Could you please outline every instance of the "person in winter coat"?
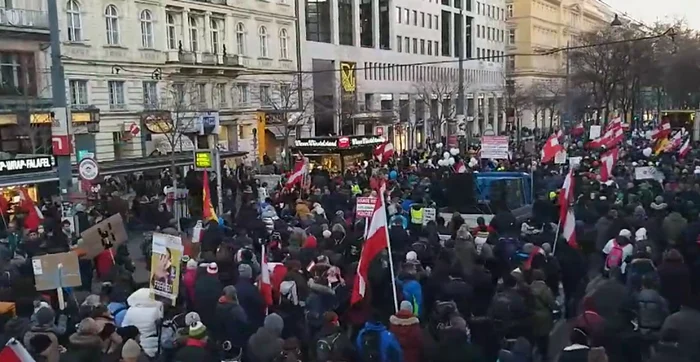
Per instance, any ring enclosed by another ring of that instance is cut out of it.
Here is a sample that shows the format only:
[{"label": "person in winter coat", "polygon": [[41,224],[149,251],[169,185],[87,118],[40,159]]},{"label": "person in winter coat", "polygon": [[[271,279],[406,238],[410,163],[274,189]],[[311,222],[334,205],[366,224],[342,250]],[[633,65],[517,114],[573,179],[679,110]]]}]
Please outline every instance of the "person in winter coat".
[{"label": "person in winter coat", "polygon": [[100,336],[100,328],[97,322],[91,318],[85,318],[79,324],[76,332],[69,337],[70,346],[67,350],[69,355],[67,359],[73,362],[88,362],[101,361],[102,359],[103,340]]},{"label": "person in winter coat", "polygon": [[245,312],[250,328],[254,330],[263,324],[263,320],[265,316],[265,303],[259,290],[253,283],[253,269],[248,265],[242,264],[238,266],[239,279],[235,286],[237,294],[238,303]]},{"label": "person in winter coat", "polygon": [[470,333],[466,321],[458,316],[450,318],[449,326],[441,331],[437,343],[437,350],[430,355],[435,355],[434,362],[480,362],[485,361],[483,354],[477,345],[470,343]]},{"label": "person in winter coat", "polygon": [[316,333],[322,328],[324,321],[323,317],[326,312],[332,311],[338,307],[338,299],[334,289],[329,286],[328,279],[324,276],[319,276],[308,281],[308,285],[311,291],[305,305],[306,319],[307,324],[312,334]]},{"label": "person in winter coat", "polygon": [[399,311],[394,315],[390,317],[390,324],[389,331],[395,335],[402,349],[405,362],[421,362],[423,355],[423,337],[419,319],[413,313],[413,306],[409,301],[405,300],[401,302]]},{"label": "person in winter coat", "polygon": [[661,330],[661,336],[671,332],[668,330],[674,330],[678,331],[678,346],[681,351],[693,361],[700,361],[700,310],[697,306],[698,302],[694,302],[694,307],[683,305],[678,312],[672,314],[665,320]]},{"label": "person in winter coat", "polygon": [[60,316],[58,326],[54,325],[55,315],[54,311],[46,304],[43,302],[31,317],[32,325],[29,331],[24,334],[24,345],[29,346],[32,338],[38,335],[44,335],[49,337],[51,344],[41,354],[46,357],[46,362],[58,362],[60,357],[60,348],[58,340],[59,336],[65,333],[67,320],[64,314]]},{"label": "person in winter coat", "polygon": [[637,320],[639,331],[644,335],[657,335],[661,328],[666,318],[669,314],[668,304],[656,289],[656,280],[651,276],[644,276],[642,280],[642,290],[636,295],[637,311]]},{"label": "person in winter coat", "polygon": [[533,317],[533,334],[538,349],[542,356],[548,356],[549,348],[549,335],[554,325],[552,312],[556,307],[556,301],[550,289],[544,281],[545,277],[544,272],[540,270],[534,270],[532,274],[533,280],[530,286],[535,300],[535,307]]},{"label": "person in winter coat", "polygon": [[201,322],[196,322],[188,328],[188,335],[183,346],[175,353],[174,362],[189,362],[193,361],[200,362],[218,362],[221,360],[212,351],[208,344],[209,342],[207,335],[207,327]]},{"label": "person in winter coat", "polygon": [[[358,355],[358,361],[363,362],[369,362],[375,360],[383,362],[399,362],[404,361],[403,352],[401,347],[395,335],[386,329],[382,323],[375,321],[368,321],[359,332],[356,339],[356,348]],[[369,350],[368,344],[372,340],[376,340],[377,346],[377,350]],[[379,357],[378,360],[374,358]]]},{"label": "person in winter coat", "polygon": [[121,358],[123,362],[149,362],[148,358],[146,357],[138,343],[135,340],[131,339],[125,342],[121,350]]},{"label": "person in winter coat", "polygon": [[137,327],[141,336],[140,340],[140,344],[145,354],[150,357],[154,357],[158,351],[157,321],[163,317],[163,304],[159,301],[155,301],[150,298],[150,289],[146,288],[141,288],[133,293],[126,299],[130,307],[127,311],[123,321],[123,326],[133,326]]},{"label": "person in winter coat", "polygon": [[118,352],[122,345],[122,337],[115,332],[117,327],[113,317],[110,313],[106,306],[101,304],[94,308],[91,315],[98,327],[98,331],[102,337],[104,335],[103,348],[103,352],[110,354]]},{"label": "person in winter coat", "polygon": [[659,342],[654,346],[652,355],[648,362],[690,362],[691,360],[689,356],[685,355],[679,347],[679,343],[681,338],[679,331],[674,329],[667,329],[661,334]]},{"label": "person in winter coat", "polygon": [[252,361],[261,362],[271,362],[276,361],[283,351],[284,340],[280,338],[284,325],[283,319],[277,313],[272,313],[265,317],[263,325],[252,335],[248,341],[247,354]]},{"label": "person in winter coat", "polygon": [[396,284],[401,288],[403,295],[403,300],[412,303],[412,311],[416,316],[420,316],[423,311],[423,294],[422,287],[417,278],[417,272],[416,265],[412,263],[404,263],[402,269],[403,269],[399,275]]},{"label": "person in winter coat", "polygon": [[197,276],[198,267],[196,259],[190,259],[186,265],[186,269],[184,273],[182,285],[187,304],[189,306],[193,306],[195,299],[195,288]]},{"label": "person in winter coat", "polygon": [[200,270],[195,282],[195,289],[194,306],[193,310],[199,314],[204,325],[215,325],[215,313],[218,300],[221,295],[223,288],[218,278],[218,265],[213,262],[203,265],[199,264],[201,269],[205,269],[204,273]]},{"label": "person in winter coat", "polygon": [[316,361],[333,362],[342,362],[354,360],[354,350],[347,333],[340,327],[338,315],[334,312],[328,312],[323,315],[324,321],[324,325],[314,339],[314,347],[313,355]]},{"label": "person in winter coat", "polygon": [[661,295],[668,301],[670,312],[677,312],[690,295],[691,291],[691,277],[690,270],[684,262],[683,256],[677,249],[672,249],[663,254],[663,260],[657,270],[659,277]]},{"label": "person in winter coat", "polygon": [[238,304],[238,298],[237,291],[234,286],[229,286],[224,287],[223,294],[220,298],[216,308],[216,324],[210,327],[211,335],[212,339],[220,344],[225,341],[229,341],[234,349],[244,348],[248,339],[252,333],[252,331],[245,312],[242,307]]},{"label": "person in winter coat", "polygon": [[569,337],[571,344],[564,348],[559,355],[558,362],[588,362],[591,349],[588,336],[586,332],[580,328],[574,327]]},{"label": "person in winter coat", "polygon": [[668,244],[672,246],[678,246],[681,242],[681,236],[683,231],[687,225],[687,220],[678,212],[674,211],[664,218],[662,225],[662,229],[666,236],[666,240],[668,240]]}]

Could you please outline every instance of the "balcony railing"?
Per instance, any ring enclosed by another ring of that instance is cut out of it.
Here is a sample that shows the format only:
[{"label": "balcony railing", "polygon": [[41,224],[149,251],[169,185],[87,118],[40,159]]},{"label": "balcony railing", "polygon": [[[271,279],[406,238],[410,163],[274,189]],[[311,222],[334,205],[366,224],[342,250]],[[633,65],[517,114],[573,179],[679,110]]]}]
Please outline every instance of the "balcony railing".
[{"label": "balcony railing", "polygon": [[44,11],[23,9],[12,9],[0,8],[0,26],[5,27],[15,27],[19,30],[26,29],[49,30],[49,26],[48,13]]}]

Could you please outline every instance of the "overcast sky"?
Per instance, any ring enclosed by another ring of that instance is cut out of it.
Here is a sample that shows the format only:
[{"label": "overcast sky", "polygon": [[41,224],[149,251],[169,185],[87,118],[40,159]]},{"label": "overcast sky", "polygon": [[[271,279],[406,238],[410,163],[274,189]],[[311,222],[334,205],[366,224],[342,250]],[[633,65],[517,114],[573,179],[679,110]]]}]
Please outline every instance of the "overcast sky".
[{"label": "overcast sky", "polygon": [[689,25],[696,30],[700,30],[700,1],[696,0],[665,0],[661,1],[655,0],[602,0],[617,11],[629,14],[632,18],[651,24],[657,21],[670,21],[677,18],[684,18]]}]

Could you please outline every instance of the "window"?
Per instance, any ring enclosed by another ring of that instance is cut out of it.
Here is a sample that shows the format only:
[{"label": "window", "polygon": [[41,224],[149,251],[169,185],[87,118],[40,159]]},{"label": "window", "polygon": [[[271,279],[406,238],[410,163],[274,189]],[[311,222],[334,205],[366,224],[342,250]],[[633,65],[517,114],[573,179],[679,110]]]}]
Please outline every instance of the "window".
[{"label": "window", "polygon": [[197,19],[193,16],[189,16],[188,21],[190,36],[190,51],[195,52],[199,51],[198,42],[199,31],[198,30],[198,23]]},{"label": "window", "polygon": [[481,36],[480,26],[478,26],[476,27],[477,31],[477,38],[480,38]]},{"label": "window", "polygon": [[125,105],[124,82],[122,81],[108,81],[108,89],[109,101],[110,109],[124,109]]},{"label": "window", "polygon": [[413,10],[412,12],[413,18],[413,25],[416,26],[417,26],[418,22],[417,10]]},{"label": "window", "polygon": [[152,14],[149,10],[142,10],[140,17],[141,27],[142,43],[142,47],[147,48],[153,48],[154,46],[153,20]]},{"label": "window", "polygon": [[260,104],[264,106],[267,106],[272,105],[271,90],[270,85],[265,84],[261,84],[259,87],[259,94]]},{"label": "window", "polygon": [[143,99],[143,103],[145,108],[153,108],[157,107],[158,100],[157,89],[157,81],[143,81],[142,85]]},{"label": "window", "polygon": [[279,85],[279,93],[280,103],[281,107],[286,108],[290,108],[292,105],[293,96],[292,91],[291,85],[286,83],[283,83]]},{"label": "window", "polygon": [[70,99],[71,105],[88,105],[88,97],[87,80],[69,80],[70,95]]},{"label": "window", "polygon": [[178,48],[176,32],[176,24],[174,16],[171,14],[166,14],[167,39],[168,45],[169,50],[175,50]]},{"label": "window", "polygon": [[439,27],[438,15],[434,15],[434,20],[435,28],[436,30],[440,28]]},{"label": "window", "polygon": [[428,18],[428,28],[431,29],[432,29],[432,23],[433,25],[432,17],[429,13]]},{"label": "window", "polygon": [[354,23],[354,16],[352,0],[338,0],[338,27],[339,37],[338,41],[340,45],[353,45],[354,37],[353,25]]},{"label": "window", "polygon": [[439,41],[435,41],[434,44],[434,54],[437,55],[439,54]]},{"label": "window", "polygon": [[219,102],[217,102],[219,106],[224,108],[228,106],[227,98],[226,93],[226,84],[224,83],[217,83],[215,89],[216,93],[215,96],[218,101]]},{"label": "window", "polygon": [[418,42],[417,38],[413,38],[412,42],[413,44],[413,54],[417,54],[418,52]]},{"label": "window", "polygon": [[410,43],[411,39],[409,37],[405,37],[405,45],[404,52],[409,53],[411,52],[411,48]]},{"label": "window", "polygon": [[172,94],[175,101],[179,104],[180,104],[185,101],[185,88],[183,83],[176,83],[172,85]]},{"label": "window", "polygon": [[[330,43],[331,39],[330,2],[325,0],[306,0],[306,34],[307,40],[319,42]],[[361,5],[360,14],[362,20],[362,3]]]},{"label": "window", "polygon": [[236,27],[236,31],[237,51],[237,55],[245,55],[246,51],[245,52],[246,46],[245,42],[246,38],[246,30],[244,24],[239,22]]},{"label": "window", "polygon": [[427,53],[428,55],[432,55],[433,53],[433,45],[431,40],[428,40],[427,43]]},{"label": "window", "polygon": [[476,55],[477,53],[477,59],[480,59],[481,57],[481,48],[476,47],[478,48],[475,50],[477,50]]},{"label": "window", "polygon": [[217,54],[219,53],[220,43],[220,38],[219,21],[216,19],[211,19],[210,29],[211,35],[211,40],[212,52],[213,54]]},{"label": "window", "polygon": [[410,24],[410,10],[408,9],[406,9],[404,10],[405,24]]},{"label": "window", "polygon": [[283,59],[289,59],[289,38],[288,31],[284,28],[280,30],[280,58]]},{"label": "window", "polygon": [[512,69],[511,70],[515,69],[516,64],[515,61],[515,56],[511,56],[513,55],[509,56],[508,57],[508,69]]},{"label": "window", "polygon": [[397,46],[397,50],[398,52],[402,52],[402,36],[397,36],[396,39]]},{"label": "window", "polygon": [[515,29],[509,29],[509,44],[514,45],[516,41],[516,38]]},{"label": "window", "polygon": [[119,33],[119,17],[117,8],[113,5],[108,5],[105,11],[106,31],[107,40],[107,44],[112,45],[119,45],[120,40]]},{"label": "window", "polygon": [[420,52],[423,56],[425,53],[425,41],[426,40],[422,39],[420,41]]},{"label": "window", "polygon": [[197,98],[195,98],[193,103],[200,105],[206,105],[206,84],[204,83],[197,83],[196,86],[196,93],[193,95]]},{"label": "window", "polygon": [[36,71],[34,53],[18,52],[0,52],[0,85],[0,95],[9,95],[13,96],[24,95],[34,96],[37,94],[36,81]]},{"label": "window", "polygon": [[402,22],[402,14],[401,7],[396,6],[396,12],[397,20],[396,18],[397,23],[401,24]]},{"label": "window", "polygon": [[67,6],[67,12],[68,34],[68,40],[70,41],[79,42],[83,40],[81,15],[80,8],[78,4],[75,0],[69,0]]},{"label": "window", "polygon": [[236,86],[237,99],[237,103],[240,105],[244,105],[248,103],[249,101],[249,91],[248,84],[244,83],[238,83]]},{"label": "window", "polygon": [[423,12],[421,12],[421,27],[425,27],[426,26],[426,22],[425,15],[427,15]]},{"label": "window", "polygon": [[269,55],[268,33],[268,32],[266,27],[264,26],[260,26],[259,31],[260,52],[259,56],[267,58]]},{"label": "window", "polygon": [[512,18],[513,16],[513,6],[512,4],[508,4],[507,6],[506,4],[506,14],[507,18]]}]

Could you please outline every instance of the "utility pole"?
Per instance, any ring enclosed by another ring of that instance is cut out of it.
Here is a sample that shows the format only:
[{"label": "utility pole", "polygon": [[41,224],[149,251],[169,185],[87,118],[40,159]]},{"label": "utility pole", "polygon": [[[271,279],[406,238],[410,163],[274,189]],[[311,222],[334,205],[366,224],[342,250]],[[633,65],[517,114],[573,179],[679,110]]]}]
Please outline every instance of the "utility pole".
[{"label": "utility pole", "polygon": [[565,54],[566,58],[566,67],[565,90],[565,98],[566,96],[565,105],[565,109],[564,116],[565,118],[562,123],[562,128],[567,129],[569,128],[571,120],[571,112],[572,106],[571,102],[570,85],[570,51],[569,49],[570,45],[569,41],[567,41]]},{"label": "utility pole", "polygon": [[[465,95],[464,82],[464,64],[465,59],[464,44],[465,41],[464,36],[464,24],[465,24],[463,12],[464,2],[462,2],[460,9],[460,39],[457,51],[459,52],[458,75],[459,79],[458,86],[457,115],[464,116]],[[447,134],[450,134],[449,123],[448,124]],[[468,129],[467,132],[471,132]]]},{"label": "utility pole", "polygon": [[[65,78],[61,50],[60,30],[58,14],[57,0],[48,0],[48,11],[50,31],[51,59],[51,84],[53,103],[53,110],[54,122],[52,126],[52,136],[62,136],[72,143],[72,140],[68,136],[72,135],[71,128],[70,112],[67,106]],[[60,195],[65,195],[69,192],[72,185],[72,172],[71,155],[56,156],[59,181]]]}]

